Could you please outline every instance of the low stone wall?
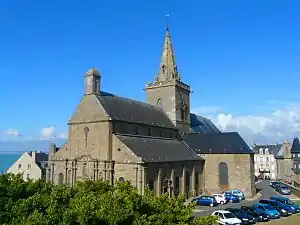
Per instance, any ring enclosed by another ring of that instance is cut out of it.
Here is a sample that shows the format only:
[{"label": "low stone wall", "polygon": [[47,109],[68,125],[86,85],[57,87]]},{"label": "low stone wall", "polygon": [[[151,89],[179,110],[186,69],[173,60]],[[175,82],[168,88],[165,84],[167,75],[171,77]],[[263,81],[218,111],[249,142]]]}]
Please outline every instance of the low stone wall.
[{"label": "low stone wall", "polygon": [[283,184],[291,188],[292,194],[294,194],[296,196],[300,197],[300,188],[298,188],[296,187],[283,182],[280,182]]}]

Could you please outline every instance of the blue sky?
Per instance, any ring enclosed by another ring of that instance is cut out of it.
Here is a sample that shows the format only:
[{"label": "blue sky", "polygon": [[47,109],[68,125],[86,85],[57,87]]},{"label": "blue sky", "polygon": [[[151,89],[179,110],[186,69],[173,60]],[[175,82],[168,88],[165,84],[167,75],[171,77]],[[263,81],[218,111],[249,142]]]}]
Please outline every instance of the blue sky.
[{"label": "blue sky", "polygon": [[[183,81],[191,86],[194,92],[191,97],[191,108],[195,111],[209,117],[224,130],[236,130],[255,139],[257,135],[276,134],[272,141],[291,138],[300,131],[300,126],[294,127],[300,120],[299,64],[300,58],[299,1],[285,1],[257,0],[247,1],[199,0],[105,1],[90,0],[86,1],[41,1],[1,0],[0,5],[0,67],[1,81],[0,98],[2,104],[0,112],[0,129],[3,140],[21,133],[21,137],[39,138],[43,128],[54,128],[47,131],[57,135],[67,131],[66,124],[83,93],[83,75],[89,68],[96,66],[102,75],[102,90],[143,101],[146,97],[142,89],[145,84],[153,79],[158,70],[165,25],[165,14],[169,12],[172,39],[178,65]],[[280,128],[288,123],[290,127]]]}]

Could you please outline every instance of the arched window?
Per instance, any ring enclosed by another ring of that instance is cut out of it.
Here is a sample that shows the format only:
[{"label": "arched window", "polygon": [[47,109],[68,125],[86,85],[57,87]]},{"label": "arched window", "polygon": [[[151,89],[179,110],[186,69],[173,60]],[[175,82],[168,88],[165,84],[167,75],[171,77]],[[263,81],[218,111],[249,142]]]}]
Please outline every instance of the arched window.
[{"label": "arched window", "polygon": [[85,142],[85,148],[87,148],[88,138],[89,128],[87,127],[84,128]]},{"label": "arched window", "polygon": [[261,147],[259,150],[259,154],[263,154],[263,149]]},{"label": "arched window", "polygon": [[157,102],[157,106],[160,107],[162,107],[163,101],[162,103],[162,98],[158,98]]},{"label": "arched window", "polygon": [[153,191],[154,189],[154,182],[155,181],[151,180],[149,182],[149,189]]},{"label": "arched window", "polygon": [[68,173],[68,184],[72,184],[72,170],[69,170]]},{"label": "arched window", "polygon": [[64,176],[63,173],[59,173],[58,182],[59,185],[62,185],[64,180]]},{"label": "arched window", "polygon": [[83,163],[82,171],[83,177],[84,179],[87,175],[87,163]]},{"label": "arched window", "polygon": [[122,177],[120,177],[119,179],[119,183],[120,181],[121,183],[125,182],[125,179]]},{"label": "arched window", "polygon": [[225,162],[221,162],[219,165],[219,184],[221,188],[227,188],[229,184],[228,167],[228,166]]}]

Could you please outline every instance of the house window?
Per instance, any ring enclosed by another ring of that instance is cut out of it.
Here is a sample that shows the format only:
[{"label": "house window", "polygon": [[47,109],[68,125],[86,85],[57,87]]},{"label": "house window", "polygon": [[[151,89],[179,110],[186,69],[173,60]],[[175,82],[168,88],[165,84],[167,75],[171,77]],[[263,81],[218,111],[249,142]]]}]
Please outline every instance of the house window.
[{"label": "house window", "polygon": [[28,170],[32,169],[31,168],[31,165],[29,163],[28,165]]},{"label": "house window", "polygon": [[300,157],[300,154],[298,152],[298,157]]},{"label": "house window", "polygon": [[300,164],[298,164],[298,169],[300,169]]},{"label": "house window", "polygon": [[259,154],[263,154],[263,149],[261,147],[259,150]]},{"label": "house window", "polygon": [[31,179],[30,178],[30,175],[28,173],[27,175],[27,180]]},{"label": "house window", "polygon": [[275,170],[275,166],[273,165],[271,165],[271,170]]},{"label": "house window", "polygon": [[269,162],[269,157],[266,157],[266,161]]},{"label": "house window", "polygon": [[292,154],[292,155],[294,158],[296,154]]},{"label": "house window", "polygon": [[18,167],[19,171],[21,168],[21,164],[19,164]]},{"label": "house window", "polygon": [[268,148],[265,149],[265,154],[269,154]]},{"label": "house window", "polygon": [[257,169],[257,164],[253,165],[255,166],[255,169]]}]

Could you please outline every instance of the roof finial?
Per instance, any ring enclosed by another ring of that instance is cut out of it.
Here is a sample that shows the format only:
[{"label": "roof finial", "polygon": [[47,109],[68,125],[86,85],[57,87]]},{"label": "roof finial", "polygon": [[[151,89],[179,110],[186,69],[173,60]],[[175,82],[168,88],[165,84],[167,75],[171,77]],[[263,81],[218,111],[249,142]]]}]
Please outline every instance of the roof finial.
[{"label": "roof finial", "polygon": [[166,30],[169,31],[169,20],[170,14],[168,13],[166,13]]}]

